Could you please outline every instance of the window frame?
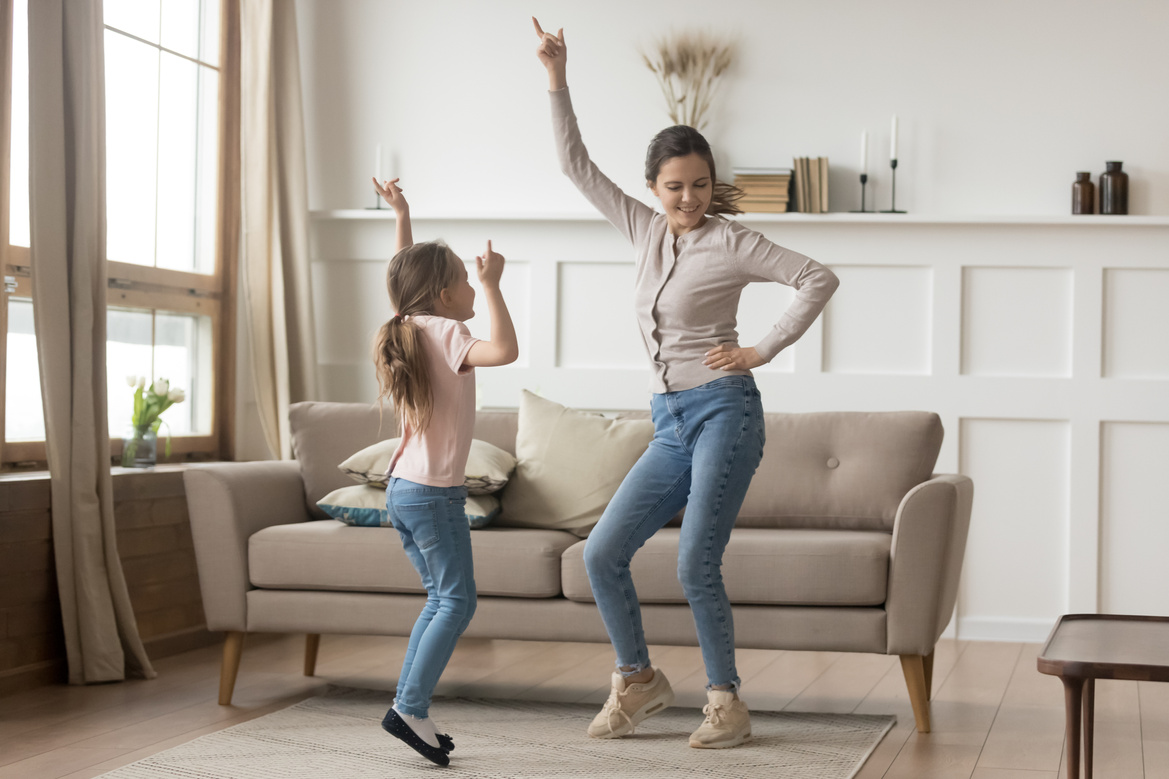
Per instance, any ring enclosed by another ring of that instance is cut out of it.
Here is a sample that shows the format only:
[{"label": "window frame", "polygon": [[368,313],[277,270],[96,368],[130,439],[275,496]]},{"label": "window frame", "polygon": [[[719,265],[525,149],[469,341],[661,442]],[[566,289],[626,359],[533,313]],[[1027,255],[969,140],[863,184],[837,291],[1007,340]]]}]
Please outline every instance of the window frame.
[{"label": "window frame", "polygon": [[[240,225],[240,0],[220,0],[219,58],[217,191],[214,272],[207,274],[106,260],[107,306],[127,307],[161,313],[194,314],[211,318],[213,378],[210,433],[172,436],[170,457],[159,451],[159,462],[180,462],[192,460],[234,459],[236,356],[236,304]],[[45,468],[46,441],[7,441],[5,384],[7,371],[8,298],[32,298],[31,257],[29,248],[9,244],[9,201],[11,141],[11,60],[1,63],[0,100],[0,190],[3,194],[3,205],[0,209],[0,262],[6,282],[0,285],[0,472],[24,467]],[[110,461],[120,461],[123,443],[119,432],[110,430]],[[7,18],[0,21],[0,34],[12,37],[11,3],[6,2]]]}]

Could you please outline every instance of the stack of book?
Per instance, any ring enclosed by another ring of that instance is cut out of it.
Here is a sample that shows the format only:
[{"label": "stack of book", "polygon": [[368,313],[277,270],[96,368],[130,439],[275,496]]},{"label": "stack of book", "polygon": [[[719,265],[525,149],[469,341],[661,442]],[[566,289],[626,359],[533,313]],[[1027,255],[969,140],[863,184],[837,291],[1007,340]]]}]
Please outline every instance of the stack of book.
[{"label": "stack of book", "polygon": [[794,161],[794,198],[797,211],[803,213],[828,213],[828,158],[824,157],[813,158],[797,157]]},{"label": "stack of book", "polygon": [[744,196],[737,204],[746,212],[782,213],[789,209],[790,192],[793,170],[789,168],[733,168],[735,186],[746,192]]}]

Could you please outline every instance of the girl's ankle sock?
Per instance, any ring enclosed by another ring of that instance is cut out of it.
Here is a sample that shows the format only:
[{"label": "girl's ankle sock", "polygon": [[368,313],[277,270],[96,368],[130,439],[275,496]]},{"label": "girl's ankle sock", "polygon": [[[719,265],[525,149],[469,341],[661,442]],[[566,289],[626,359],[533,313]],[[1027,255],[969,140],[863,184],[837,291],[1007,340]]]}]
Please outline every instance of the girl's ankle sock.
[{"label": "girl's ankle sock", "polygon": [[415,717],[404,712],[395,703],[393,708],[407,725],[413,730],[415,734],[431,747],[440,748],[440,745],[434,723],[431,719]]},{"label": "girl's ankle sock", "polygon": [[[450,740],[449,735],[441,733],[441,728],[432,718],[428,717],[440,742],[440,746],[448,751],[450,751],[453,746],[448,749],[448,744],[443,744],[444,738],[448,743],[453,744]],[[406,716],[397,708],[397,696],[391,701],[391,707],[402,716]]]}]

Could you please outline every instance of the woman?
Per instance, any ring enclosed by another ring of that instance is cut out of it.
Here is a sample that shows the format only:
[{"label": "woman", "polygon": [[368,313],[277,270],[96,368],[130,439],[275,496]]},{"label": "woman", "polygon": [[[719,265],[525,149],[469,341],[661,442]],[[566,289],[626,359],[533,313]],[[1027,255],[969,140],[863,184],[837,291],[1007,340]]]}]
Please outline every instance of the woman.
[{"label": "woman", "polygon": [[[554,132],[561,168],[585,196],[637,249],[634,307],[653,370],[651,409],[656,432],[653,441],[622,483],[586,543],[585,562],[594,596],[618,658],[611,695],[588,729],[590,737],[611,738],[631,734],[640,721],[667,708],[674,695],[662,671],[651,666],[629,567],[633,553],[685,506],[687,512],[680,532],[678,575],[693,614],[709,684],[705,720],[689,739],[695,748],[730,748],[750,739],[750,715],[738,695],[740,681],[735,666],[732,612],[721,578],[721,556],[764,447],[763,407],[749,369],[763,365],[800,337],[820,313],[839,283],[832,272],[809,258],[773,244],[760,234],[717,215],[740,212],[733,202],[742,192],[717,180],[711,147],[696,129],[683,126],[668,127],[653,139],[646,155],[646,184],[661,202],[663,214],[625,194],[593,165],[582,141],[567,90],[564,31],[546,34],[533,18],[540,41],[537,53],[549,76]],[[754,346],[740,347],[735,326],[740,292],[749,282],[776,281],[797,289],[795,300],[764,339]]]}]

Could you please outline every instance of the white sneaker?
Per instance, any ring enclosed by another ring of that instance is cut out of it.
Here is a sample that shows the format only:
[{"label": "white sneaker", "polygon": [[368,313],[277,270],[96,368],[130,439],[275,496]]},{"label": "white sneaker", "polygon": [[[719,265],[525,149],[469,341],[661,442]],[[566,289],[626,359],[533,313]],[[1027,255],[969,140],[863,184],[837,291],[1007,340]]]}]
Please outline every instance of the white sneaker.
[{"label": "white sneaker", "polygon": [[612,688],[609,698],[588,728],[588,735],[595,738],[615,738],[633,734],[637,724],[649,717],[665,710],[674,701],[674,692],[661,669],[654,668],[654,677],[647,683],[629,683],[621,673],[615,671],[612,676]]},{"label": "white sneaker", "polygon": [[702,708],[706,716],[705,721],[690,737],[689,745],[694,748],[708,748],[713,749],[733,747],[750,740],[751,736],[750,722],[748,709],[735,693],[729,690],[708,690],[708,704]]}]

